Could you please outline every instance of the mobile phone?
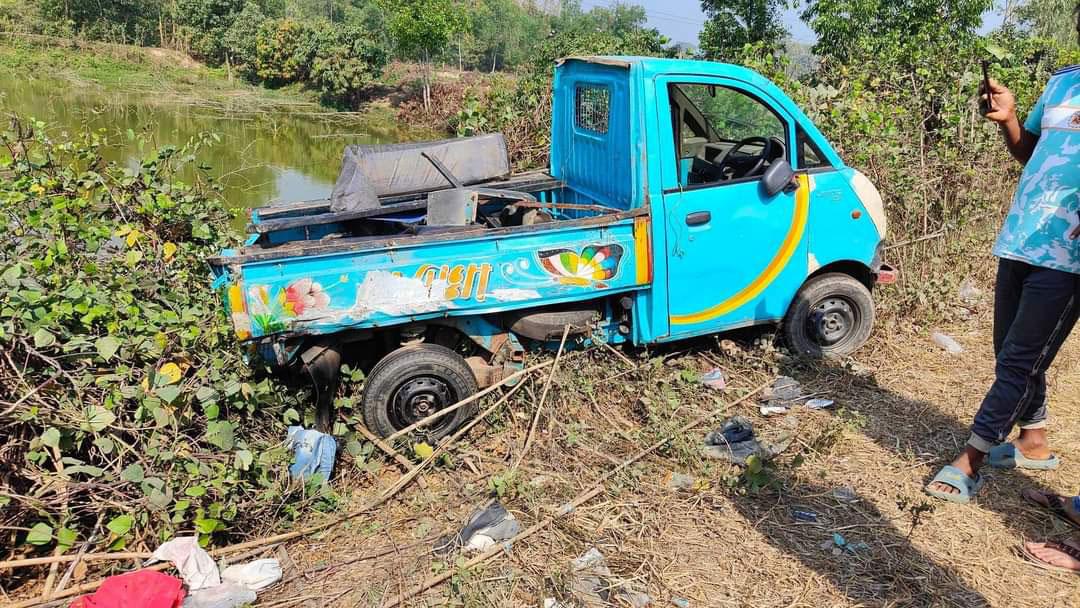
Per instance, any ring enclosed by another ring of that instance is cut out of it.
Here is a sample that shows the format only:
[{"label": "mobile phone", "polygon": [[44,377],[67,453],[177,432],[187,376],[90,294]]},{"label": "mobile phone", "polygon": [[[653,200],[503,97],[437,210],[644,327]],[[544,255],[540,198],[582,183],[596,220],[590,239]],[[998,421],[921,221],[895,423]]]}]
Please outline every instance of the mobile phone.
[{"label": "mobile phone", "polygon": [[983,88],[986,93],[987,99],[983,100],[980,95],[980,108],[983,115],[987,114],[993,108],[992,97],[989,74],[989,62],[986,60],[981,60],[981,67],[983,78]]}]

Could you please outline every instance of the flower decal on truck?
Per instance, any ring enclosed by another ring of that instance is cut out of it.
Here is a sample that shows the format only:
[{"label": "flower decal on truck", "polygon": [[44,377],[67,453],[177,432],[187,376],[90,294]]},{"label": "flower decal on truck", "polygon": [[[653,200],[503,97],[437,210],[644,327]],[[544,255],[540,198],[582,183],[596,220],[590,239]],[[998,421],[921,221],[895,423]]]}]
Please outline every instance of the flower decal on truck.
[{"label": "flower decal on truck", "polygon": [[305,278],[292,283],[284,290],[285,298],[284,306],[285,312],[293,316],[301,316],[307,311],[325,310],[330,305],[330,298],[320,284],[309,278]]},{"label": "flower decal on truck", "polygon": [[587,286],[591,284],[599,288],[607,287],[603,281],[612,280],[617,275],[624,248],[616,243],[606,245],[588,245],[578,252],[568,249],[557,249],[537,252],[537,256],[543,268],[560,283],[568,285]]},{"label": "flower decal on truck", "polygon": [[308,316],[324,311],[329,308],[330,298],[321,285],[308,277],[293,282],[284,288],[276,288],[266,285],[256,285],[249,290],[248,313],[254,336],[263,336],[284,331],[287,327],[287,321]]}]

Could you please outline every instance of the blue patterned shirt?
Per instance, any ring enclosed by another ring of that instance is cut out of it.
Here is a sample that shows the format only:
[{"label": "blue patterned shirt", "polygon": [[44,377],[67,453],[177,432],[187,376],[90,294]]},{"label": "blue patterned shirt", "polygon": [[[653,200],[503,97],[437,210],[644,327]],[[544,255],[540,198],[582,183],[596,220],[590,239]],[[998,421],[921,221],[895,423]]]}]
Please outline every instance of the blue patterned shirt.
[{"label": "blue patterned shirt", "polygon": [[1039,137],[1032,156],[1023,170],[1012,205],[993,251],[996,256],[1028,263],[1036,266],[1080,274],[1080,239],[1070,239],[1068,234],[1080,224],[1080,64],[1057,71],[1050,79],[1043,93],[1024,124],[1024,129]]}]

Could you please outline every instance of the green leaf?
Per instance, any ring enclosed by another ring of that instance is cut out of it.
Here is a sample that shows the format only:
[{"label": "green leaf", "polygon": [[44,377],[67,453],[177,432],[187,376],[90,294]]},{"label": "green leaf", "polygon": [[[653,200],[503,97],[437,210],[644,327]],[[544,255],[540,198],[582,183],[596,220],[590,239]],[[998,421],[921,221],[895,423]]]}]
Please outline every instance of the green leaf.
[{"label": "green leaf", "polygon": [[32,527],[28,533],[26,539],[27,543],[35,545],[45,545],[51,542],[53,531],[52,527],[43,522],[39,522]]},{"label": "green leaf", "polygon": [[2,280],[10,287],[17,287],[19,283],[19,279],[22,274],[22,269],[21,265],[17,264],[4,270],[4,272],[0,276],[0,280]]},{"label": "green leaf", "polygon": [[99,432],[115,422],[116,416],[109,410],[101,406],[96,405],[88,408],[84,411],[86,417],[85,422],[80,426],[84,431]]},{"label": "green leaf", "polygon": [[218,530],[221,525],[220,521],[216,519],[209,519],[202,518],[194,520],[195,529],[201,534],[210,534]]},{"label": "green leaf", "polygon": [[113,440],[105,436],[99,436],[93,440],[94,445],[100,449],[105,455],[111,454],[115,448]]},{"label": "green leaf", "polygon": [[120,477],[124,480],[137,483],[142,482],[145,477],[145,472],[141,464],[136,463],[132,463],[123,470]]},{"label": "green leaf", "polygon": [[118,350],[121,344],[119,340],[110,336],[106,336],[96,340],[95,345],[99,355],[106,361],[110,360]]},{"label": "green leaf", "polygon": [[106,526],[108,530],[118,537],[121,537],[127,534],[131,529],[134,523],[133,516],[124,514],[116,517],[109,521]]},{"label": "green leaf", "polygon": [[58,530],[56,534],[58,547],[65,551],[71,547],[74,544],[78,537],[77,531],[65,527]]},{"label": "green leaf", "polygon": [[61,437],[59,430],[54,427],[50,427],[45,430],[41,437],[41,440],[43,444],[51,448],[58,448]]},{"label": "green leaf", "polygon": [[215,446],[223,450],[231,450],[234,446],[234,425],[227,421],[210,421],[207,425],[206,439]]},{"label": "green leaf", "polygon": [[64,473],[71,476],[82,474],[88,475],[92,477],[101,477],[104,473],[104,469],[95,466],[87,465],[76,465],[74,466],[66,467]]},{"label": "green leaf", "polygon": [[218,404],[213,403],[204,407],[204,411],[206,415],[209,420],[214,420],[219,417],[220,412],[220,408]]},{"label": "green leaf", "polygon": [[205,495],[207,490],[204,486],[200,486],[196,485],[190,487],[185,490],[185,495],[195,498],[201,497]]},{"label": "green leaf", "polygon": [[202,222],[194,222],[192,225],[191,234],[193,238],[207,240],[211,238],[211,234],[209,226]]},{"label": "green leaf", "polygon": [[157,489],[152,489],[149,495],[149,499],[152,505],[162,509],[166,508],[172,500],[169,494],[163,492]]},{"label": "green leaf", "polygon": [[351,456],[356,457],[362,455],[362,444],[355,439],[351,439],[346,443],[345,448],[346,450]]},{"label": "green leaf", "polygon": [[986,50],[998,60],[1002,61],[1008,58],[1010,54],[1007,50],[995,44],[991,43],[987,43],[985,46]]},{"label": "green leaf", "polygon": [[756,455],[750,455],[746,461],[748,474],[754,475],[760,472],[762,468],[762,462],[760,458]]},{"label": "green leaf", "polygon": [[33,337],[34,343],[36,348],[45,348],[53,345],[57,341],[54,335],[44,328],[40,328],[34,333]]},{"label": "green leaf", "polygon": [[176,385],[168,385],[157,388],[155,392],[160,399],[167,404],[171,404],[178,398],[182,391],[180,387]]},{"label": "green leaf", "polygon": [[254,460],[253,455],[249,450],[240,450],[235,453],[234,464],[234,468],[245,471],[249,470]]}]

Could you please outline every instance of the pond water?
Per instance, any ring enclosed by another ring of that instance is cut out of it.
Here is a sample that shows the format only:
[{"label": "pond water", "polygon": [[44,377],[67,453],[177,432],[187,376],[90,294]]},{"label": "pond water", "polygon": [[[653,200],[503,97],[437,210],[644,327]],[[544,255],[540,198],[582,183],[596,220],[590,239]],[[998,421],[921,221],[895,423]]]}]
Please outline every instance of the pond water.
[{"label": "pond water", "polygon": [[[237,211],[237,226],[247,223],[244,210],[278,200],[304,200],[328,197],[340,166],[345,144],[384,143],[429,138],[433,136],[398,124],[389,108],[367,114],[338,113],[307,103],[260,99],[253,94],[214,95],[212,99],[194,99],[189,95],[174,95],[166,91],[144,92],[113,92],[97,85],[81,85],[61,80],[0,77],[0,111],[45,121],[55,134],[77,132],[86,128],[105,129],[110,145],[103,153],[108,159],[135,165],[160,145],[181,145],[202,132],[217,133],[222,141],[199,153],[199,161],[210,167],[209,173],[221,182],[228,205]],[[140,149],[138,140],[131,140],[128,132],[142,134],[147,143]]]}]

